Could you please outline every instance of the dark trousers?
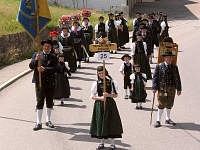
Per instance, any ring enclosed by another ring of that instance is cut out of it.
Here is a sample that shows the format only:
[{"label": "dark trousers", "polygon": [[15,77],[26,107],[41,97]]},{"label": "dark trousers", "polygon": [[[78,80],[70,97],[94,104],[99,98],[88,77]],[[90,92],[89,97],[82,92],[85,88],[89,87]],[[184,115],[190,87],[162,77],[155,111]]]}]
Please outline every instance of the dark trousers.
[{"label": "dark trousers", "polygon": [[36,97],[37,101],[36,109],[43,109],[45,99],[46,101],[46,107],[49,108],[53,108],[53,102],[54,92],[55,88],[50,88],[44,87],[40,88],[39,84],[35,84]]},{"label": "dark trousers", "polygon": [[131,85],[130,81],[131,83],[130,76],[131,75],[125,75],[124,78],[124,89],[130,88],[128,89],[130,90],[131,89]]}]

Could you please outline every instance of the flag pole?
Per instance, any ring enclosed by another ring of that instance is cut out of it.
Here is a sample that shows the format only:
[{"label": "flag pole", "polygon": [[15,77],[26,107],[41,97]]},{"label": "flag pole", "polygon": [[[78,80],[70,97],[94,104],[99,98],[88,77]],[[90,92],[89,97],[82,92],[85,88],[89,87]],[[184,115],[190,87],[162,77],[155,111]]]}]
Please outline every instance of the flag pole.
[{"label": "flag pole", "polygon": [[[103,68],[104,80],[103,78],[104,86],[104,93],[106,93],[106,75],[105,64],[105,60],[103,60]],[[106,108],[106,99],[104,102],[104,111]]]},{"label": "flag pole", "polygon": [[[40,48],[41,50],[40,43],[40,32],[39,17],[39,5],[38,0],[34,1],[36,2],[36,18],[37,32],[37,48],[39,57],[38,62],[38,67],[41,67],[40,54]],[[39,81],[40,89],[42,87],[41,76],[41,72],[37,72],[39,73]]]}]

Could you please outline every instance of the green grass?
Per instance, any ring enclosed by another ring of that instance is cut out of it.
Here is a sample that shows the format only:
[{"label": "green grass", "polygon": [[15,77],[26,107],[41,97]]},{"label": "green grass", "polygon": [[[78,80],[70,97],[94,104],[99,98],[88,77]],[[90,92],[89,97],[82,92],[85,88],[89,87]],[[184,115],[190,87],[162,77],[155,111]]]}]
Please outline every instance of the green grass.
[{"label": "green grass", "polygon": [[[16,17],[18,12],[20,1],[21,0],[0,0],[0,35],[11,34],[19,32],[24,31],[23,27],[17,22]],[[48,25],[48,27],[54,27],[58,25],[58,21],[61,16],[64,15],[70,15],[76,13],[80,13],[81,10],[68,8],[57,6],[49,6],[52,18],[51,22]],[[103,12],[98,12],[93,10],[92,13],[92,17],[91,15],[90,20],[93,26],[98,23],[98,17],[102,15],[107,19],[107,13]],[[129,26],[131,21],[130,19],[128,22]]]}]

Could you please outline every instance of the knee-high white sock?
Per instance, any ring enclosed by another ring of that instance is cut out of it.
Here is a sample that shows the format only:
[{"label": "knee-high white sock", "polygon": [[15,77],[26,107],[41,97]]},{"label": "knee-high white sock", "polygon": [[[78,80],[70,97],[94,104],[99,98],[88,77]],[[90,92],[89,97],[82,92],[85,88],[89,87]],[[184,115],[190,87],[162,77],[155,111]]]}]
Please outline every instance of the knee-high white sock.
[{"label": "knee-high white sock", "polygon": [[111,144],[111,145],[115,145],[115,142],[113,138],[111,140],[110,138]]},{"label": "knee-high white sock", "polygon": [[166,109],[166,120],[169,120],[170,119],[170,115],[171,109]]},{"label": "knee-high white sock", "polygon": [[142,105],[142,103],[139,103],[140,108]]},{"label": "knee-high white sock", "polygon": [[139,107],[138,103],[136,103],[136,106]]},{"label": "knee-high white sock", "polygon": [[43,109],[37,109],[37,124],[41,124],[42,122],[42,117]]},{"label": "knee-high white sock", "polygon": [[160,121],[163,113],[163,109],[158,109],[157,116],[157,121],[161,122]]},{"label": "knee-high white sock", "polygon": [[104,139],[101,139],[101,143],[99,144],[104,144]]},{"label": "knee-high white sock", "polygon": [[51,117],[51,111],[53,111],[49,108],[47,108],[46,111],[46,122],[49,122]]}]

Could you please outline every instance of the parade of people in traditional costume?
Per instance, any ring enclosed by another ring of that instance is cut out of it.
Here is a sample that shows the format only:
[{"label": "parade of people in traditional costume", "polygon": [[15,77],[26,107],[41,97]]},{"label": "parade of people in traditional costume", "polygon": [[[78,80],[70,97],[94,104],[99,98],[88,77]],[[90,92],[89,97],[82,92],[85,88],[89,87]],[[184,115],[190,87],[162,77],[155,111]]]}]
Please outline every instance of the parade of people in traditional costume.
[{"label": "parade of people in traditional costume", "polygon": [[[30,69],[34,70],[33,80],[31,81],[35,84],[37,120],[35,126],[32,130],[37,131],[42,129],[42,117],[44,104],[46,101],[46,126],[54,129],[54,125],[51,121],[51,113],[54,104],[53,99],[59,99],[62,107],[65,101],[71,97],[70,84],[74,80],[69,78],[71,74],[82,68],[82,61],[89,62],[89,57],[94,57],[96,52],[90,49],[91,44],[100,46],[105,45],[109,47],[112,43],[117,47],[110,52],[117,53],[117,50],[121,50],[122,54],[121,60],[123,61],[119,67],[119,71],[122,76],[123,85],[118,85],[109,74],[105,66],[97,66],[97,80],[92,84],[91,91],[91,99],[94,104],[89,134],[94,138],[98,138],[100,143],[96,149],[105,149],[104,140],[111,139],[111,144],[109,148],[112,150],[116,149],[115,142],[115,138],[122,138],[123,130],[120,115],[115,101],[119,94],[118,86],[124,87],[124,99],[131,99],[131,102],[136,104],[136,109],[142,110],[147,97],[146,87],[148,80],[152,80],[152,74],[150,64],[153,64],[154,51],[159,49],[160,56],[164,61],[157,64],[153,74],[152,89],[154,96],[157,92],[158,106],[157,119],[154,126],[157,128],[161,126],[161,119],[164,109],[166,109],[166,124],[175,125],[177,124],[172,120],[170,114],[174,104],[175,94],[181,95],[182,87],[178,67],[173,61],[174,54],[171,50],[174,43],[168,32],[169,28],[167,21],[167,16],[160,12],[157,16],[153,13],[148,15],[137,12],[136,17],[133,21],[133,30],[132,43],[130,43],[130,51],[131,55],[124,51],[126,44],[129,43],[129,29],[125,18],[123,12],[119,12],[115,16],[111,11],[108,15],[108,19],[105,23],[105,16],[98,17],[99,22],[93,28],[92,23],[89,18],[92,14],[90,10],[83,9],[81,14],[75,14],[71,16],[62,16],[59,22],[59,27],[58,31],[55,30],[49,33],[50,38],[41,42],[42,50],[39,54],[35,52],[29,65]],[[173,45],[164,47],[167,51],[161,54],[159,45],[163,42]],[[42,63],[38,68],[38,59]],[[40,73],[42,81],[40,86]]]}]

